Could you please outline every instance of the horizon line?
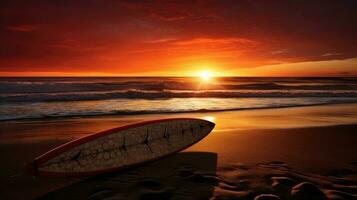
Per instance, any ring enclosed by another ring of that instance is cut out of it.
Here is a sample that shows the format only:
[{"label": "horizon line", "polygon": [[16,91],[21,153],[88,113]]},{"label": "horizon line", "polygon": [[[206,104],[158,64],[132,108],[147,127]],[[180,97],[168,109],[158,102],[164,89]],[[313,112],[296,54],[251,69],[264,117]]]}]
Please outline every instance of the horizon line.
[{"label": "horizon line", "polygon": [[[194,75],[186,76],[182,76],[162,75],[156,75],[158,76],[152,75],[141,75],[136,76],[134,75],[124,76],[118,75],[120,76],[89,76],[91,75],[83,76],[70,75],[66,76],[50,76],[52,75],[46,76],[41,76],[43,75],[35,76],[1,76],[0,74],[0,78],[197,78],[201,76]],[[219,76],[211,76],[214,78],[357,78],[357,75],[347,76],[337,76],[339,75],[333,76],[238,76],[240,75],[234,76],[223,75]]]}]

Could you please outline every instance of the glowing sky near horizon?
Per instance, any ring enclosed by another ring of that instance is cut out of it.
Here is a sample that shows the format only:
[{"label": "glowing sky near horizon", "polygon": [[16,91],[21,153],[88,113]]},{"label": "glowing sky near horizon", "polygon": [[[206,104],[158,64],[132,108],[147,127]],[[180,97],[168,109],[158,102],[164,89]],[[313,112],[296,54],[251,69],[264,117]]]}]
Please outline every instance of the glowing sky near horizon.
[{"label": "glowing sky near horizon", "polygon": [[109,0],[97,1],[93,0],[63,1],[34,1],[6,0],[0,2],[0,76],[65,76],[69,75],[84,76],[114,76],[118,75],[179,76],[194,75],[202,71],[209,71],[219,76],[357,76],[357,71],[357,2],[352,0],[296,1],[249,0],[231,1],[206,0],[188,1],[115,1]]}]

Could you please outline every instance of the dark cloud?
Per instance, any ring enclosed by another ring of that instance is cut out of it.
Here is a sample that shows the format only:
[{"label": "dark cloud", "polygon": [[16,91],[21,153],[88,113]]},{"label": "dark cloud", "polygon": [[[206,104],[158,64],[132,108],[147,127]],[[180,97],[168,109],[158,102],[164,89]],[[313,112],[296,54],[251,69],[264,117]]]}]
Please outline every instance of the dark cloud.
[{"label": "dark cloud", "polygon": [[[357,1],[352,0],[280,1],[268,0],[264,1],[250,0],[234,1],[192,0],[168,1],[136,1],[92,0],[60,1],[42,0],[34,1],[6,0],[0,2],[0,71],[21,71],[25,70],[43,71],[55,69],[59,71],[77,70],[109,70],[113,68],[126,70],[127,66],[133,66],[133,71],[138,70],[148,61],[147,68],[160,65],[160,61],[152,61],[153,59],[162,60],[161,65],[169,67],[173,58],[187,60],[199,57],[219,59],[228,63],[233,67],[262,65],[283,62],[294,62],[350,58],[357,57]],[[184,47],[177,47],[178,42],[191,44]],[[207,42],[198,44],[201,49],[197,48],[196,41]],[[238,41],[251,41],[251,43],[243,43]]]}]

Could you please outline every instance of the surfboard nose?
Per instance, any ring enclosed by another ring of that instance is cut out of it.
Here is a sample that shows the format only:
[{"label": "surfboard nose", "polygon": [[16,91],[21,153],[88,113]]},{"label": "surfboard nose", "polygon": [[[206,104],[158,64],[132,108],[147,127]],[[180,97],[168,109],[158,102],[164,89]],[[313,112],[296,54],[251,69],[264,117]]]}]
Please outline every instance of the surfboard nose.
[{"label": "surfboard nose", "polygon": [[216,124],[210,121],[208,121],[209,127],[210,127],[210,131],[212,131],[214,128]]},{"label": "surfboard nose", "polygon": [[214,128],[216,124],[214,122],[203,119],[202,119],[205,123],[208,128],[209,126],[209,130],[208,133],[212,131]]}]

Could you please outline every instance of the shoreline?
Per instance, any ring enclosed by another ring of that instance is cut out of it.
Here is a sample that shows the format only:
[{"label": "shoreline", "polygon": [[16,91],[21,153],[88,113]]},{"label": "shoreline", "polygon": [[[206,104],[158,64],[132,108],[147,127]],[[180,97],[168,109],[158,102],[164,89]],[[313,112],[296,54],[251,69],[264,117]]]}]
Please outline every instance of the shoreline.
[{"label": "shoreline", "polygon": [[[209,110],[205,110],[183,111],[159,111],[155,112],[149,111],[140,111],[129,113],[131,114],[125,112],[101,114],[99,115],[82,115],[60,116],[50,116],[34,118],[29,118],[7,119],[0,119],[0,122],[4,122],[31,121],[31,122],[39,120],[45,120],[43,121],[51,120],[55,120],[78,119],[95,118],[116,117],[126,117],[135,116],[158,115],[162,115],[167,114],[171,115],[180,114],[196,114],[217,113],[224,112],[241,111],[258,110],[273,109],[296,108],[307,107],[326,106],[357,104],[357,101],[353,101],[349,102],[326,103],[309,104],[307,105],[290,105],[275,107],[264,107],[242,108],[225,109]],[[283,96],[278,98],[284,98]]]},{"label": "shoreline", "polygon": [[23,139],[27,140],[46,139],[50,140],[54,139],[69,140],[98,132],[125,125],[142,121],[164,118],[186,117],[201,118],[215,122],[216,126],[212,133],[218,132],[263,129],[284,129],[291,128],[314,127],[339,125],[348,124],[357,124],[357,103],[349,103],[343,104],[292,107],[282,108],[253,109],[234,111],[209,112],[199,113],[160,114],[135,115],[117,116],[102,116],[59,118],[49,119],[34,119],[3,121],[0,127],[0,143],[15,143],[19,142]]}]

